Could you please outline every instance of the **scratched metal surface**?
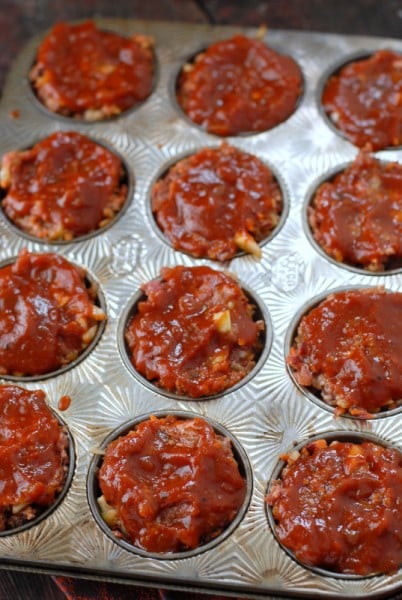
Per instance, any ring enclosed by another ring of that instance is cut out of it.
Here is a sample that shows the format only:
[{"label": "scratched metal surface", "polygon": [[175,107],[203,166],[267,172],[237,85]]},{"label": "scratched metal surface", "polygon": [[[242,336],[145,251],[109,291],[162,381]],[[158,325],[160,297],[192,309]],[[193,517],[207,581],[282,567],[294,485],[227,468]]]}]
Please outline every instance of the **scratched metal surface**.
[{"label": "scratched metal surface", "polygon": [[[26,239],[0,218],[0,260],[15,256],[24,247],[36,252],[54,251],[87,268],[99,285],[106,299],[108,320],[101,339],[91,354],[69,371],[48,379],[20,383],[30,389],[44,388],[55,411],[59,397],[67,393],[73,398],[70,408],[61,414],[73,436],[76,452],[76,471],[65,499],[47,519],[23,532],[0,537],[0,564],[46,572],[63,572],[118,581],[220,591],[248,597],[301,596],[307,597],[364,598],[397,591],[401,587],[402,573],[364,578],[341,578],[314,573],[291,559],[278,545],[268,524],[264,500],[268,482],[282,452],[311,436],[336,430],[366,432],[379,436],[380,441],[401,445],[400,412],[364,423],[348,418],[334,419],[331,411],[306,398],[289,377],[284,363],[284,345],[288,326],[297,311],[313,297],[330,289],[355,285],[382,285],[395,290],[402,288],[400,273],[378,276],[360,274],[331,263],[309,241],[303,228],[305,200],[316,180],[354,158],[357,150],[329,127],[322,116],[317,103],[317,93],[324,73],[343,58],[384,47],[402,51],[401,40],[269,30],[264,40],[279,51],[290,54],[299,62],[304,74],[304,95],[294,115],[274,129],[263,133],[228,139],[230,143],[265,160],[280,176],[289,207],[284,225],[263,247],[262,261],[242,255],[223,265],[197,260],[172,249],[155,230],[148,204],[148,192],[152,181],[176,156],[190,153],[206,145],[216,146],[221,141],[190,124],[179,112],[170,92],[179,66],[190,56],[213,41],[228,37],[242,28],[101,19],[98,25],[125,34],[139,32],[155,36],[158,74],[154,92],[142,106],[112,121],[89,124],[61,118],[43,111],[34,100],[26,77],[40,39],[32,40],[17,59],[9,75],[0,107],[0,152],[27,147],[56,130],[80,130],[119,151],[133,173],[134,185],[131,202],[123,216],[110,228],[87,240],[65,244],[46,244]],[[191,557],[170,560],[141,556],[118,545],[96,524],[86,498],[87,476],[93,448],[98,447],[111,431],[139,415],[178,410],[204,415],[225,427],[243,446],[252,467],[251,503],[237,528],[220,543]],[[270,313],[274,337],[268,357],[260,369],[245,385],[218,398],[194,402],[170,398],[139,383],[126,368],[119,353],[119,320],[141,283],[157,276],[162,266],[202,263],[231,271],[256,295]],[[401,148],[377,153],[383,160],[402,160]],[[11,118],[11,111],[19,111],[19,118]]]}]

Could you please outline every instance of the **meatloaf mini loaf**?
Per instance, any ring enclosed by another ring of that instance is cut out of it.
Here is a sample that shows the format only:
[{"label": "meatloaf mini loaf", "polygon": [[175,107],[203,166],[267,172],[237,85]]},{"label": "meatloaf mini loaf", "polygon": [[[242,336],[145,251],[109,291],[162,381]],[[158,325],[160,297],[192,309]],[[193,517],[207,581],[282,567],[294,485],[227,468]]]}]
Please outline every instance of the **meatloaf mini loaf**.
[{"label": "meatloaf mini loaf", "polygon": [[142,286],[146,299],[138,303],[137,310],[127,324],[125,335],[129,357],[136,370],[147,379],[167,391],[195,398],[217,394],[236,384],[248,374],[254,366],[262,348],[262,335],[265,322],[252,318],[256,307],[251,303],[239,285],[228,275],[205,266],[195,267],[162,268],[161,278],[147,283]]},{"label": "meatloaf mini loaf", "polygon": [[121,160],[109,150],[77,132],[66,132],[58,131],[27,150],[8,152],[2,159],[0,175],[0,185],[6,194],[2,201],[2,208],[9,219],[20,229],[30,235],[47,240],[70,240],[90,233],[107,225],[120,210],[127,197],[126,173]]},{"label": "meatloaf mini loaf", "polygon": [[299,451],[294,451],[282,458],[287,462],[279,479],[274,482],[267,497],[276,525],[276,534],[280,542],[293,553],[298,560],[310,567],[317,567],[338,573],[367,576],[373,574],[392,573],[402,565],[402,454],[397,450],[366,441],[359,443],[336,441],[329,443],[322,439],[308,444]]},{"label": "meatloaf mini loaf", "polygon": [[338,72],[331,76],[325,86],[322,97],[322,104],[325,111],[334,124],[346,137],[353,144],[362,148],[369,144],[373,150],[380,150],[387,147],[398,146],[402,144],[402,55],[388,50],[379,50],[369,57],[354,61],[341,68]]},{"label": "meatloaf mini loaf", "polygon": [[397,162],[383,163],[368,153],[362,151],[351,165],[330,180],[325,182],[317,189],[308,212],[310,225],[315,239],[328,255],[339,262],[371,271],[381,271],[402,266],[402,164]]},{"label": "meatloaf mini loaf", "polygon": [[39,99],[50,111],[66,116],[94,120],[109,118],[135,106],[151,94],[153,82],[153,39],[143,35],[134,35],[128,39],[113,32],[100,30],[92,21],[79,24],[58,23],[49,32],[39,47],[34,65],[30,73],[30,80]]},{"label": "meatloaf mini loaf", "polygon": [[260,258],[261,250],[258,243],[268,236],[278,223],[282,207],[282,195],[278,184],[270,169],[254,156],[223,143],[219,148],[205,148],[187,158],[179,161],[160,179],[154,185],[151,192],[152,208],[159,226],[175,248],[189,253],[196,257],[206,257],[222,261],[232,259],[240,248]]},{"label": "meatloaf mini loaf", "polygon": [[299,66],[292,58],[279,54],[259,40],[237,35],[230,39],[214,43],[196,57],[194,61],[185,65],[178,79],[177,86],[177,99],[184,112],[194,122],[213,134],[224,136],[264,131],[274,127],[289,117],[294,111],[302,91],[302,76]]},{"label": "meatloaf mini loaf", "polygon": [[69,262],[64,258],[55,254],[33,254],[23,250],[19,255],[15,262],[0,269],[0,373],[4,375],[33,376],[45,374],[56,370],[73,361],[94,339],[100,322],[106,318],[102,309],[95,304],[96,290],[91,287],[87,287],[85,271]]},{"label": "meatloaf mini loaf", "polygon": [[402,404],[402,292],[388,292],[381,288],[363,288],[332,293],[316,307],[312,309],[301,319],[293,345],[287,358],[287,362],[294,371],[294,377],[299,384],[312,389],[324,402],[334,407],[336,414],[348,413],[355,416],[365,418],[375,413],[396,408]]},{"label": "meatloaf mini loaf", "polygon": [[0,532],[16,528],[37,517],[53,504],[63,489],[66,481],[69,462],[68,443],[67,433],[46,404],[44,391],[29,391],[13,385],[0,385],[0,453],[1,457],[0,476]]},{"label": "meatloaf mini loaf", "polygon": [[102,495],[98,500],[103,518],[117,536],[146,551],[160,553],[168,553],[192,550],[214,539],[224,531],[236,516],[245,499],[246,483],[235,460],[229,438],[216,433],[211,425],[201,418],[180,419],[174,416],[162,418],[153,417],[140,423],[137,427],[108,445],[99,474],[99,484]]}]

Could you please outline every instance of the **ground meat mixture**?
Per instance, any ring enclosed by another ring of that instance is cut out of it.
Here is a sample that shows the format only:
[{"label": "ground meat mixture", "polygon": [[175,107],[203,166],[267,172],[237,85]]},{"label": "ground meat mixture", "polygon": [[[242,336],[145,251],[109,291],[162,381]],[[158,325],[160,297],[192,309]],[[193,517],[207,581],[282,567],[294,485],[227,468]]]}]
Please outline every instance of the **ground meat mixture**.
[{"label": "ground meat mixture", "polygon": [[369,144],[373,150],[380,150],[387,147],[398,146],[402,144],[402,55],[388,50],[379,50],[369,57],[349,63],[332,76],[327,82],[322,95],[322,106],[336,127],[355,145],[362,148]]},{"label": "ground meat mixture", "polygon": [[293,553],[297,559],[308,566],[319,567],[333,572],[366,576],[372,574],[391,573],[397,570],[402,563],[402,454],[397,450],[366,441],[362,443],[334,441],[329,444],[323,439],[307,444],[300,452],[294,451],[282,458],[288,462],[279,479],[274,482],[267,497],[276,525],[276,534],[281,543]]},{"label": "ground meat mixture", "polygon": [[0,531],[16,528],[37,517],[52,504],[63,489],[66,480],[69,462],[67,433],[46,404],[44,392],[40,390],[30,391],[11,385],[0,385]]},{"label": "ground meat mixture", "polygon": [[294,371],[294,377],[299,384],[310,388],[318,394],[323,401],[336,408],[336,414],[348,413],[358,417],[366,418],[377,412],[397,408],[402,402],[402,292],[388,292],[381,288],[369,288],[344,291],[331,294],[316,307],[312,309],[301,319],[295,340],[286,361]]},{"label": "ground meat mixture", "polygon": [[97,120],[112,117],[138,104],[151,94],[153,82],[153,39],[142,35],[134,35],[130,38],[126,38],[110,31],[100,31],[92,21],[79,24],[58,23],[52,28],[39,47],[34,65],[30,73],[30,80],[39,98],[50,111],[64,115],[91,120]]},{"label": "ground meat mixture", "polygon": [[6,375],[29,376],[49,373],[73,361],[88,346],[95,336],[100,322],[106,318],[102,309],[95,304],[96,293],[94,289],[87,287],[84,270],[71,264],[64,258],[55,254],[32,254],[23,250],[14,263],[0,269],[0,373]]},{"label": "ground meat mixture", "polygon": [[161,278],[141,286],[147,299],[138,303],[137,311],[128,322],[125,335],[130,360],[138,372],[151,382],[170,392],[191,396],[195,398],[219,393],[234,385],[246,376],[254,366],[262,348],[263,321],[252,318],[255,309],[239,285],[228,275],[205,266],[199,267],[178,267],[162,269]]},{"label": "ground meat mixture", "polygon": [[362,151],[351,165],[330,180],[322,184],[316,192],[308,212],[309,220],[314,237],[326,253],[337,261],[372,271],[381,271],[402,266],[402,164],[395,162],[383,163],[368,153]]},{"label": "ground meat mixture", "polygon": [[77,132],[65,132],[59,131],[38,143],[28,150],[8,152],[2,159],[0,175],[0,186],[6,192],[2,202],[2,208],[9,219],[19,228],[30,235],[47,240],[70,240],[92,232],[107,225],[120,210],[127,196],[126,174],[121,160],[109,150]]},{"label": "ground meat mixture", "polygon": [[191,120],[211,133],[222,136],[265,131],[287,119],[294,111],[302,91],[302,75],[299,67],[293,59],[279,54],[259,40],[237,35],[230,39],[214,43],[195,58],[194,62],[186,64],[182,70],[177,83],[177,100],[184,111]]},{"label": "ground meat mixture", "polygon": [[211,425],[201,418],[180,419],[173,416],[162,418],[152,417],[140,424],[133,430],[109,444],[99,474],[99,483],[102,494],[98,501],[104,519],[112,528],[117,536],[125,539],[134,545],[149,552],[166,553],[179,552],[194,549],[217,537],[235,518],[245,498],[246,484],[233,454],[230,439],[216,433]]},{"label": "ground meat mixture", "polygon": [[223,144],[218,148],[205,148],[175,164],[165,175],[154,184],[151,194],[152,208],[159,226],[175,248],[199,257],[206,257],[223,261],[233,258],[239,250],[244,250],[258,257],[262,256],[258,242],[266,238],[278,223],[282,207],[282,195],[278,184],[270,169],[257,158],[227,144]]}]

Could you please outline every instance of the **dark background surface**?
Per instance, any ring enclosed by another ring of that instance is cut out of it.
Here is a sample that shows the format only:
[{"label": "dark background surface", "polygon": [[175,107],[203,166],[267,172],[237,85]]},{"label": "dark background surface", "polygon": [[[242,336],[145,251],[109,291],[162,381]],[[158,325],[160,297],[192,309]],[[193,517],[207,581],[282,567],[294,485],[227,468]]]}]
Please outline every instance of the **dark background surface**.
[{"label": "dark background surface", "polygon": [[[153,20],[154,19],[197,23],[230,24],[246,26],[257,26],[264,24],[273,29],[293,29],[402,38],[402,0],[267,0],[263,2],[256,0],[231,1],[225,0],[0,0],[0,90],[13,60],[29,38],[43,31],[58,21],[90,18],[95,16]],[[154,600],[168,597],[151,590],[142,595],[138,589],[127,586],[105,585],[67,579],[55,580],[49,576],[0,571],[0,600],[67,600],[65,598],[107,600],[135,598]],[[201,595],[183,593],[169,594],[169,599],[181,600],[200,599]]]}]

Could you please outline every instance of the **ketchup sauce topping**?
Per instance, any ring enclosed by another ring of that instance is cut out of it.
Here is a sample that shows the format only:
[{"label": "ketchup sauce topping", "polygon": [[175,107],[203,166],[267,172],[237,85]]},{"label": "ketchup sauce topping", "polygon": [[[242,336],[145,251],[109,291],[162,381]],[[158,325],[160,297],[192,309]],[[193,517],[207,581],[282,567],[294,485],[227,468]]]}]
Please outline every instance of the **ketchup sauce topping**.
[{"label": "ketchup sauce topping", "polygon": [[103,496],[99,503],[107,507],[105,515],[108,520],[115,520],[117,527],[114,532],[136,546],[150,552],[167,553],[193,549],[217,537],[235,518],[245,498],[246,485],[233,454],[230,440],[214,432],[213,427],[201,418],[179,419],[173,416],[159,418],[153,417],[141,423],[133,430],[109,444],[99,474],[99,483]]},{"label": "ketchup sauce topping", "polygon": [[223,143],[219,148],[205,148],[187,158],[181,160],[169,170],[167,174],[155,183],[151,192],[152,208],[158,224],[175,248],[187,252],[197,257],[206,257],[223,261],[233,258],[239,250],[245,250],[260,258],[262,252],[257,243],[266,237],[278,223],[282,205],[282,196],[279,186],[270,169],[256,157]]},{"label": "ketchup sauce topping", "polygon": [[373,150],[377,150],[402,144],[402,55],[388,50],[379,50],[368,58],[352,62],[344,67],[337,73],[330,77],[324,89],[322,97],[322,106],[335,125],[353,144],[359,147],[365,147],[368,143]]},{"label": "ketchup sauce topping", "polygon": [[120,159],[107,149],[77,132],[65,132],[59,131],[38,143],[29,150],[8,153],[3,157],[0,178],[0,186],[6,190],[6,195],[2,201],[2,206],[6,216],[21,229],[36,237],[52,240],[69,240],[87,234],[107,224],[124,203],[127,192],[127,185],[123,184],[124,170]]},{"label": "ketchup sauce topping", "polygon": [[353,163],[331,180],[324,183],[319,187],[309,208],[309,219],[314,237],[326,253],[338,261],[372,271],[380,271],[390,268],[395,268],[402,265],[402,165],[397,162],[383,163],[366,152],[361,151]]},{"label": "ketchup sauce topping", "polygon": [[149,282],[141,287],[148,298],[138,303],[137,311],[128,322],[125,334],[130,360],[139,373],[152,382],[168,391],[197,398],[218,393],[232,386],[242,379],[254,366],[261,349],[261,334],[264,328],[264,322],[253,319],[254,308],[238,284],[228,275],[205,266],[195,267],[162,268],[161,279]]},{"label": "ketchup sauce topping", "polygon": [[291,57],[280,55],[260,41],[239,34],[230,39],[214,43],[196,57],[195,61],[186,65],[182,70],[177,85],[177,99],[183,110],[192,121],[214,134],[224,136],[263,131],[271,128],[288,118],[294,111],[302,90],[302,76],[299,66]]},{"label": "ketchup sauce topping", "polygon": [[323,439],[306,445],[300,452],[293,452],[283,457],[288,463],[278,480],[274,482],[267,497],[276,525],[276,534],[281,543],[292,552],[298,560],[307,565],[345,574],[366,575],[394,572],[402,563],[402,454],[397,450],[366,441],[358,444],[349,442],[334,441],[329,444]]},{"label": "ketchup sauce topping", "polygon": [[30,78],[40,98],[51,111],[67,115],[82,116],[88,120],[113,116],[132,107],[149,96],[152,90],[153,76],[153,62],[152,39],[137,34],[131,38],[126,38],[110,31],[100,31],[92,21],[78,24],[57,23],[43,41],[38,50],[35,64],[30,74]]},{"label": "ketchup sauce topping", "polygon": [[53,371],[74,360],[95,336],[99,321],[105,319],[103,311],[95,305],[92,291],[86,288],[84,271],[71,264],[64,258],[55,254],[32,254],[23,250],[14,263],[0,269],[0,370],[2,374],[23,375],[39,375]]},{"label": "ketchup sauce topping", "polygon": [[295,341],[287,358],[287,363],[295,370],[294,377],[301,385],[319,389],[322,400],[336,407],[336,413],[340,414],[346,411],[355,416],[368,417],[381,410],[393,409],[402,404],[402,292],[388,292],[381,288],[351,290],[333,293],[304,316],[299,324]]},{"label": "ketchup sauce topping", "polygon": [[[14,506],[14,514],[24,509],[24,505],[38,505],[44,507],[51,505],[63,486],[66,478],[67,447],[68,441],[61,425],[49,409],[45,400],[45,394],[42,390],[30,391],[11,385],[0,385],[0,530],[6,529],[6,512]],[[26,515],[28,519],[35,517],[34,513]]]}]

